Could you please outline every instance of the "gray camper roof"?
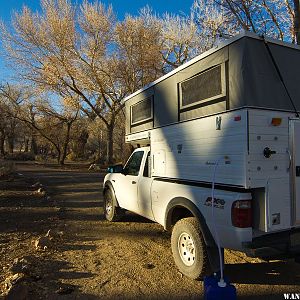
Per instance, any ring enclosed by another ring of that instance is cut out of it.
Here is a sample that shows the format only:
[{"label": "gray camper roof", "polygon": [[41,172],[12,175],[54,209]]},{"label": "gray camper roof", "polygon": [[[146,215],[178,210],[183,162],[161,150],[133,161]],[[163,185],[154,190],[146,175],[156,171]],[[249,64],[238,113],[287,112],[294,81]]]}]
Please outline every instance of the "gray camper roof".
[{"label": "gray camper roof", "polygon": [[149,88],[164,80],[182,70],[217,51],[245,37],[248,37],[254,39],[261,40],[261,41],[265,40],[270,43],[275,44],[294,49],[300,50],[300,46],[271,38],[267,37],[261,37],[254,33],[247,31],[243,31],[242,33],[225,41],[220,42],[218,45],[203,53],[195,57],[189,61],[180,66],[168,73],[154,81],[146,85],[142,88],[124,98],[123,101],[125,102],[135,96]]},{"label": "gray camper roof", "polygon": [[[295,111],[293,104],[300,112],[300,47],[268,38],[264,39],[252,33],[245,32],[200,55],[153,82],[124,99],[126,114],[126,134],[134,133],[162,126],[243,107],[254,107],[287,111]],[[278,67],[287,89],[287,91],[277,71],[276,67]],[[292,103],[286,90],[294,101]]]}]

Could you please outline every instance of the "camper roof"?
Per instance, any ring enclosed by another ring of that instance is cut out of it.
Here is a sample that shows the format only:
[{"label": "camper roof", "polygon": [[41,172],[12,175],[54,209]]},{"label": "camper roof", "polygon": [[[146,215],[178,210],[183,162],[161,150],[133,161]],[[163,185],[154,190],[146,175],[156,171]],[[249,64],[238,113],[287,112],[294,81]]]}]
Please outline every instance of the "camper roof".
[{"label": "camper roof", "polygon": [[229,39],[221,42],[216,46],[205,52],[195,57],[189,61],[178,67],[165,75],[150,83],[146,85],[142,88],[131,94],[123,99],[123,103],[140,93],[162,81],[171,76],[193,64],[204,58],[221,49],[235,42],[244,37],[247,37],[259,40],[264,40],[270,43],[279,45],[295,49],[300,50],[300,46],[278,40],[272,38],[259,36],[257,34],[247,31],[245,31],[240,34]]}]

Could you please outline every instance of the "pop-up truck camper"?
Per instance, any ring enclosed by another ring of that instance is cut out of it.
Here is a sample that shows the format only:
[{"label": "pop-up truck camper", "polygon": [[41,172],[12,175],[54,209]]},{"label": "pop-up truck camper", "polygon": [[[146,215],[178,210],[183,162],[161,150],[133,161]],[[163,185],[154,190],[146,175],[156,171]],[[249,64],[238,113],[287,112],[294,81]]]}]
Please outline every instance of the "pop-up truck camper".
[{"label": "pop-up truck camper", "polygon": [[217,242],[221,247],[241,251],[252,257],[259,257],[267,260],[277,258],[297,258],[300,254],[300,121],[298,113],[300,109],[300,47],[248,33],[244,33],[202,54],[124,99],[126,112],[126,141],[136,147],[126,164],[111,167],[104,181],[104,212],[107,220],[115,221],[127,210],[131,211],[157,222],[172,232],[171,245],[175,262],[181,272],[191,278],[199,278],[209,270],[218,270]]}]

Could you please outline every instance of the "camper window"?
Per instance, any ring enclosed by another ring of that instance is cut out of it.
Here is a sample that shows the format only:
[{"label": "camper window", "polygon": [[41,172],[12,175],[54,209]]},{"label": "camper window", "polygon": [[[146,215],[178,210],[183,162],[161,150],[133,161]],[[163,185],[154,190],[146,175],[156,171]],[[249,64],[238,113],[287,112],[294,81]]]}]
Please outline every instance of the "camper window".
[{"label": "camper window", "polygon": [[131,125],[135,125],[140,124],[153,119],[153,96],[151,96],[131,106]]},{"label": "camper window", "polygon": [[[222,64],[211,68],[184,81],[180,83],[180,109],[185,110],[203,104],[208,105],[208,102],[220,98],[224,97],[226,94],[225,67],[225,64]],[[221,102],[224,99],[220,99]]]}]

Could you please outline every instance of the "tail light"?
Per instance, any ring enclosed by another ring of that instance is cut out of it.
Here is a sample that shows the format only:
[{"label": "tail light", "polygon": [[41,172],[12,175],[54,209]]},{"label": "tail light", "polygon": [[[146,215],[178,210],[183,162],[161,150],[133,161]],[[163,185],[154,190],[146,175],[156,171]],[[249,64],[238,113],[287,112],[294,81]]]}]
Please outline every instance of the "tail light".
[{"label": "tail light", "polygon": [[234,202],[233,201],[231,213],[232,221],[233,226],[240,228],[243,228],[252,227],[252,212],[251,201],[247,200],[239,200]]}]

